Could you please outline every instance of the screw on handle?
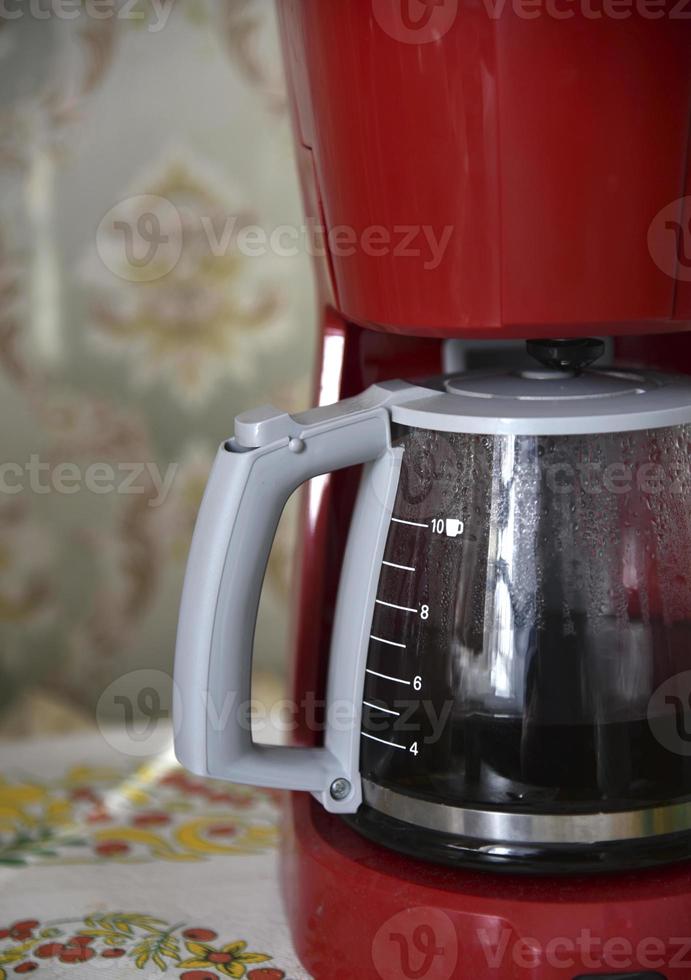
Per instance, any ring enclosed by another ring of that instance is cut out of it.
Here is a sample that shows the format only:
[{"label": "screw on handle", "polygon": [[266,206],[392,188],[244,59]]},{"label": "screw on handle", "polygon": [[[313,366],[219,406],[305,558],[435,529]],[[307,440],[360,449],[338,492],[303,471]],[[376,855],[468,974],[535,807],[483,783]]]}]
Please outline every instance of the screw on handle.
[{"label": "screw on handle", "polygon": [[575,338],[571,339],[535,339],[527,341],[527,352],[544,366],[553,369],[580,372],[600,358],[604,352],[605,346],[602,340],[595,338]]}]

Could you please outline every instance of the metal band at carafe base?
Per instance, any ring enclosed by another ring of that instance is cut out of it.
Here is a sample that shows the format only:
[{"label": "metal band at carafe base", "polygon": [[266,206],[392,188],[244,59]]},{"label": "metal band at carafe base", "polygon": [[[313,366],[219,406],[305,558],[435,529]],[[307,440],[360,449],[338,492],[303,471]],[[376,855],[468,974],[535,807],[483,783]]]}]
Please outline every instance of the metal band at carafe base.
[{"label": "metal band at carafe base", "polygon": [[555,814],[523,813],[465,808],[427,801],[391,790],[365,779],[363,783],[363,799],[373,809],[389,817],[436,832],[492,843],[505,842],[542,845],[589,845],[649,838],[691,830],[691,802],[680,803],[623,812],[580,814]]}]

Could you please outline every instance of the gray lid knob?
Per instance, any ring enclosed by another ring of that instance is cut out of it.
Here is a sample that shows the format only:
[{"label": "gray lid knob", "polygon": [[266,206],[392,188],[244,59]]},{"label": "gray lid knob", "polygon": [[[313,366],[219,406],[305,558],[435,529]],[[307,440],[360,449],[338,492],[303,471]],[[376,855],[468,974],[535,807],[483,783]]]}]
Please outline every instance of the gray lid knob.
[{"label": "gray lid knob", "polygon": [[536,339],[527,341],[527,352],[544,366],[558,370],[581,371],[603,355],[605,347],[604,342],[596,338],[573,338],[571,339]]}]

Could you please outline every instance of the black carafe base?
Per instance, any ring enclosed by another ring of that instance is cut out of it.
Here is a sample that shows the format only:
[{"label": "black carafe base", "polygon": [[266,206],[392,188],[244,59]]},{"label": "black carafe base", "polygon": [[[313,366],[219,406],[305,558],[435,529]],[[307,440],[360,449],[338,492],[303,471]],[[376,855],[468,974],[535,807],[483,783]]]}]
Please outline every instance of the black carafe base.
[{"label": "black carafe base", "polygon": [[493,843],[433,831],[400,821],[363,804],[356,813],[343,818],[353,829],[375,843],[416,858],[452,867],[527,875],[577,875],[622,872],[691,860],[691,831],[623,841],[588,845],[540,845],[509,842]]}]

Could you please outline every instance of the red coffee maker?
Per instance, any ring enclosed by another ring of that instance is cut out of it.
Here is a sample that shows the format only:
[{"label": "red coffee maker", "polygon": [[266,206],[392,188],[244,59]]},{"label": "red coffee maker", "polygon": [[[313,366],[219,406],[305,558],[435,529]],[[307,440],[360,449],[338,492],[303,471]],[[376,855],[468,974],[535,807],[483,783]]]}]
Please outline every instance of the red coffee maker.
[{"label": "red coffee maker", "polygon": [[[288,798],[282,856],[284,896],[298,955],[316,980],[450,980],[691,979],[691,751],[666,752],[665,740],[688,741],[691,525],[684,504],[691,496],[691,383],[659,371],[691,374],[691,14],[673,0],[281,0],[278,7],[307,219],[312,227],[322,322],[315,409],[296,417],[265,408],[237,418],[234,438],[221,446],[195,531],[181,613],[175,676],[184,706],[178,756],[194,771],[265,785],[304,787]],[[282,504],[292,489],[314,476],[304,489],[292,655],[294,700],[302,709],[294,748],[259,748],[235,720],[224,727],[208,705],[249,694],[252,638],[262,576]],[[433,738],[402,735],[390,685],[406,686],[414,702],[450,709]],[[337,737],[319,715],[335,679],[358,723]],[[564,491],[563,476],[605,462],[609,497],[580,483]],[[646,467],[655,461],[673,481],[653,499]],[[613,362],[607,371],[588,368],[607,342]],[[621,492],[620,475],[634,470],[644,480]],[[525,339],[538,364],[521,362]]]},{"label": "red coffee maker", "polygon": [[[494,4],[451,0],[281,0],[278,6],[307,217],[314,225],[322,332],[317,379],[317,404],[328,404],[392,377],[418,378],[448,370],[464,339],[465,361],[482,366],[505,355],[517,338],[612,337],[615,363],[691,372],[691,135],[691,27],[688,11],[669,5],[615,4],[602,0]],[[298,953],[310,974],[331,980],[472,977],[496,980],[574,980],[592,976],[647,980],[691,977],[691,864],[680,861],[634,872],[560,876],[495,874],[417,860],[371,842],[305,794],[291,795],[282,859],[285,900]],[[317,703],[324,690],[326,657],[357,474],[347,469],[306,486],[299,556],[299,606],[293,638],[293,687],[298,703]],[[316,745],[313,717],[305,717],[298,742]]]}]

